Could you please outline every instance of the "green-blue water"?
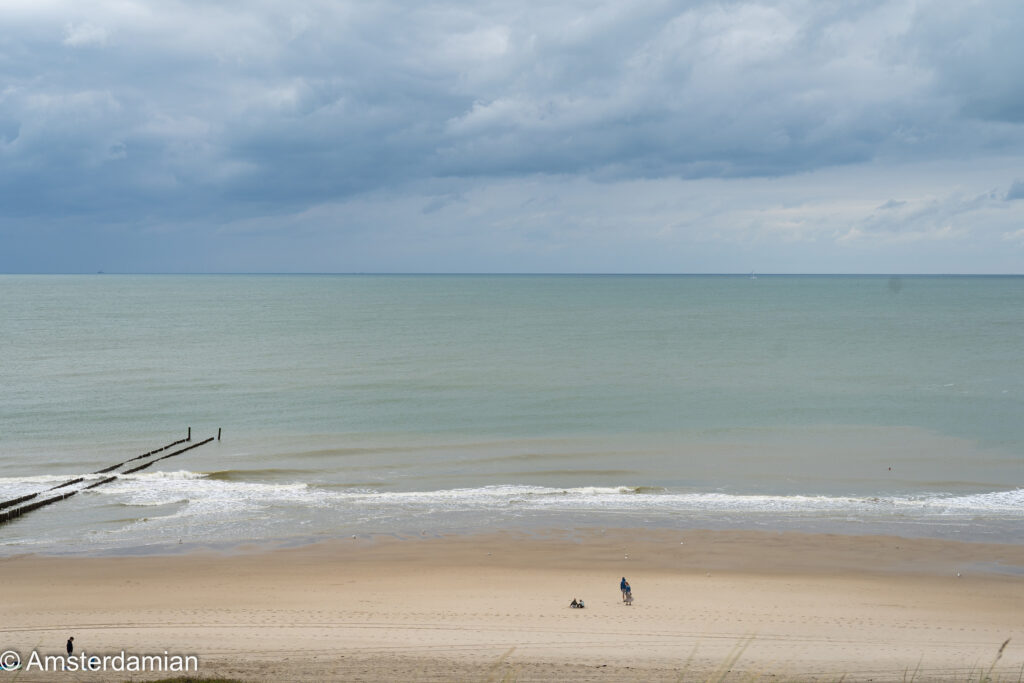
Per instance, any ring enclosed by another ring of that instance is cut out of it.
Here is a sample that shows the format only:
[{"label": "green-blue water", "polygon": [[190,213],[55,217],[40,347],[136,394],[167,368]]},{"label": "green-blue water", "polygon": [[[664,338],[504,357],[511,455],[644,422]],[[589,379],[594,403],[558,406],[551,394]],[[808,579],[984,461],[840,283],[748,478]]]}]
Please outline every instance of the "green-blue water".
[{"label": "green-blue water", "polygon": [[0,541],[9,551],[119,548],[184,541],[213,542],[362,533],[585,524],[778,527],[1021,540],[1024,467],[1024,278],[905,277],[503,276],[0,276],[0,501],[115,463],[181,437],[189,425],[200,439],[224,429],[224,439],[0,527]]}]

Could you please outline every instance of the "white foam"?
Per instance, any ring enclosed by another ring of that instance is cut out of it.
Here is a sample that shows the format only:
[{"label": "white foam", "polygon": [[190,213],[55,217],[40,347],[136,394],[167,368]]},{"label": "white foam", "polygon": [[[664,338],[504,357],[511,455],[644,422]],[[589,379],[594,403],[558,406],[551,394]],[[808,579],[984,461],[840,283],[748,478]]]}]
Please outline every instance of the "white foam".
[{"label": "white foam", "polygon": [[194,480],[206,478],[207,474],[183,470],[170,472],[164,471],[142,472],[123,475],[119,475],[119,478],[130,480],[150,481],[157,480]]},{"label": "white foam", "polygon": [[315,503],[320,496],[312,492],[306,484],[273,484],[211,480],[190,472],[167,473],[173,476],[137,475],[129,475],[92,491],[102,495],[124,498],[123,502],[131,504],[157,504],[185,499],[198,506],[221,508],[225,511],[247,509],[262,503],[290,503],[294,504]]},{"label": "white foam", "polygon": [[1024,513],[1024,489],[1015,489],[1015,490],[960,496],[931,498],[923,502],[926,506],[939,507],[951,510],[999,512],[1010,513]]},{"label": "white foam", "polygon": [[895,497],[820,496],[798,495],[743,495],[720,493],[655,493],[636,495],[636,487],[585,487],[561,489],[532,486],[507,486],[410,492],[338,492],[339,503],[346,500],[350,505],[377,507],[470,509],[491,506],[514,506],[528,509],[577,511],[586,509],[628,512],[654,511],[807,514],[859,514],[873,516],[912,512],[925,515],[955,512],[969,514],[997,513],[1024,516],[1024,489],[964,496],[935,495]]},{"label": "white foam", "polygon": [[[257,538],[294,533],[299,527],[327,535],[341,528],[377,530],[385,528],[402,529],[424,522],[440,528],[456,519],[476,525],[500,524],[534,515],[564,514],[577,519],[593,514],[620,514],[635,518],[748,521],[766,525],[778,520],[840,520],[846,522],[900,522],[945,523],[951,520],[999,520],[1013,524],[1024,521],[1024,489],[956,496],[945,493],[905,496],[743,495],[720,492],[680,492],[631,485],[563,488],[526,485],[498,485],[424,491],[393,491],[322,488],[301,483],[272,483],[211,478],[201,473],[183,470],[144,472],[120,477],[107,485],[83,492],[82,498],[139,507],[140,520],[93,531],[114,544],[172,542],[182,537],[197,540]],[[41,482],[66,481],[70,476],[47,476],[31,481],[37,491]],[[169,506],[164,510],[146,512],[158,506]]]},{"label": "white foam", "polygon": [[[59,484],[79,478],[84,480],[75,486],[84,486],[110,475],[86,474],[77,475],[41,475],[26,477],[12,477],[0,478],[0,500],[10,499],[34,493],[43,494],[51,493],[48,489]],[[54,492],[62,492],[74,490],[74,486],[64,489],[60,489]]]},{"label": "white foam", "polygon": [[88,480],[100,479],[109,476],[109,474],[57,474],[53,475],[41,475],[21,477],[0,477],[0,486],[37,485],[55,484],[82,477]]},{"label": "white foam", "polygon": [[[942,493],[883,497],[793,495],[747,495],[716,492],[672,492],[652,487],[630,486],[560,488],[526,485],[503,485],[423,491],[340,490],[311,487],[303,483],[272,483],[211,479],[204,473],[180,470],[147,472],[119,476],[116,481],[88,492],[131,505],[159,505],[187,500],[188,504],[181,514],[223,514],[276,506],[349,510],[409,512],[442,510],[507,509],[558,511],[680,512],[883,515],[896,513],[927,516],[938,514],[1014,515],[1024,517],[1024,489],[957,496]],[[76,477],[72,475],[42,475],[34,477],[0,478],[0,490],[12,497]],[[87,483],[110,475],[82,475]]]}]

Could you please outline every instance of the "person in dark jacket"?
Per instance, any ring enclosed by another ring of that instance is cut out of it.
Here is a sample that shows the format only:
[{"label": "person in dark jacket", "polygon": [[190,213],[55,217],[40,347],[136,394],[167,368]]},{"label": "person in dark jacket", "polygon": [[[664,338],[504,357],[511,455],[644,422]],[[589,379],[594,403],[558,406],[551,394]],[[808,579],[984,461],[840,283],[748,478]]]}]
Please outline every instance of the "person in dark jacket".
[{"label": "person in dark jacket", "polygon": [[67,654],[70,656],[73,652],[74,647],[73,644],[74,637],[70,637],[67,641],[66,646]]}]

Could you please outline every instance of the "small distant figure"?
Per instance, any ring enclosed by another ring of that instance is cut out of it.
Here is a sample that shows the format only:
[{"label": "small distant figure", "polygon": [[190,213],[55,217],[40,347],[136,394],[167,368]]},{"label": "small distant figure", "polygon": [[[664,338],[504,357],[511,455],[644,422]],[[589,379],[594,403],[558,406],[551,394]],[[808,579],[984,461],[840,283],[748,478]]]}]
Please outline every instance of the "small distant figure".
[{"label": "small distant figure", "polygon": [[575,597],[570,604],[570,608],[575,608],[582,609],[585,607],[583,599],[577,600]]},{"label": "small distant figure", "polygon": [[623,602],[627,602],[627,595],[630,590],[630,586],[628,582],[625,577],[622,577],[620,584],[620,589],[622,593]]},{"label": "small distant figure", "polygon": [[578,602],[578,608],[581,609],[585,608],[585,605],[583,600],[581,598]]},{"label": "small distant figure", "polygon": [[74,647],[73,642],[75,637],[69,637],[66,644],[66,649],[68,656],[72,655]]}]

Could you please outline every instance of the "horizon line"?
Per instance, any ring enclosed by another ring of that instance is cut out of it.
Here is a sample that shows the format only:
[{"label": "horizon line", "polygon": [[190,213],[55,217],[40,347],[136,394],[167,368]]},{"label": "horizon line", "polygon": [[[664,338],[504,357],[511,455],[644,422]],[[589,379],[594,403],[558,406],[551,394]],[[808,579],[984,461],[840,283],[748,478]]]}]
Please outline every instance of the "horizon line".
[{"label": "horizon line", "polygon": [[88,276],[92,275],[137,276],[473,276],[477,277],[496,276],[601,277],[740,277],[744,278],[777,277],[1024,277],[1024,273],[916,272],[762,272],[753,271],[735,272],[660,272],[568,271],[563,272],[551,271],[538,272],[524,271],[356,271],[101,271],[59,272],[36,271],[30,272],[0,272],[0,276]]}]

